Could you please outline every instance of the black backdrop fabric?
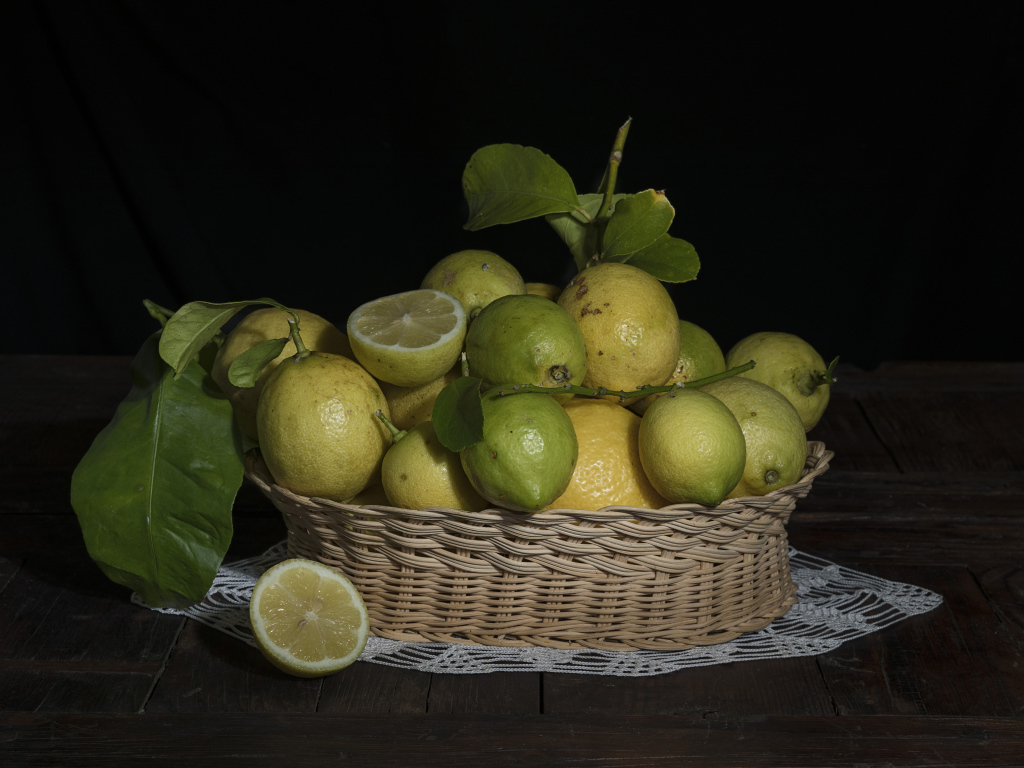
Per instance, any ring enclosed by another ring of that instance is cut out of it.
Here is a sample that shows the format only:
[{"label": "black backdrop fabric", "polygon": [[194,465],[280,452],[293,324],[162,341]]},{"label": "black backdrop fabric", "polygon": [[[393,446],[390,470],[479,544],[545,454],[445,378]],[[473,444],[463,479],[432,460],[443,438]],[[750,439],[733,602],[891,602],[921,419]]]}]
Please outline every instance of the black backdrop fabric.
[{"label": "black backdrop fabric", "polygon": [[218,2],[5,2],[0,7],[0,256],[3,264],[2,353],[132,354],[156,326],[141,305],[145,297],[172,308],[190,300],[229,301],[268,296],[343,324],[352,308],[377,296],[415,288],[434,261],[463,247],[491,249],[516,264],[527,281],[564,282],[569,254],[543,220],[467,232],[460,182],[465,161],[482,145],[507,142],[538,147],[568,170],[580,192],[595,191],[617,127],[633,117],[618,190],[664,189],[677,211],[671,234],[694,243],[703,263],[697,281],[669,286],[681,316],[711,331],[724,349],[754,330],[783,330],[803,336],[823,353],[870,369],[885,359],[1021,360],[1016,266],[1021,256],[1024,62],[1020,4],[911,5],[659,4],[480,3],[358,6],[350,3]]}]

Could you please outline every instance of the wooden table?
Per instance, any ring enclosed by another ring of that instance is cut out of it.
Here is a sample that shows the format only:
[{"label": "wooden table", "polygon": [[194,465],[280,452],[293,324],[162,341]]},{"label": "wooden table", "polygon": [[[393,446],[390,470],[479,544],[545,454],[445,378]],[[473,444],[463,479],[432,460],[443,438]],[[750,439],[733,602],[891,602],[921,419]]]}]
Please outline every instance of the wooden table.
[{"label": "wooden table", "polygon": [[[943,606],[815,657],[741,662],[641,678],[511,672],[476,675],[427,674],[362,662],[323,680],[295,680],[272,669],[254,649],[198,623],[134,606],[127,591],[107,581],[88,558],[68,498],[70,472],[127,391],[127,357],[0,356],[0,477],[0,765],[44,764],[65,765],[275,765],[313,763],[384,766],[626,765],[849,766],[886,765],[1024,765],[1024,364],[893,363],[870,373],[842,367],[827,415],[811,435],[836,452],[830,469],[798,506],[788,530],[796,548],[868,573],[929,588],[944,596]],[[239,497],[230,560],[259,553],[284,537],[283,522],[267,501],[247,483]]]}]

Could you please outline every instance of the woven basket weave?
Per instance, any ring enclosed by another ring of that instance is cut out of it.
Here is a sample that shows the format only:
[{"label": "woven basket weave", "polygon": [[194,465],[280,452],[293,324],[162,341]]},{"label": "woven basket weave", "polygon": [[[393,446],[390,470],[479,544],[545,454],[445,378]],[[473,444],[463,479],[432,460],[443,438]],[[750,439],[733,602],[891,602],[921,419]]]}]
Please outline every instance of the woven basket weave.
[{"label": "woven basket weave", "polygon": [[474,512],[436,508],[413,510],[379,506],[357,506],[298,496],[276,485],[257,453],[246,456],[246,473],[283,514],[288,531],[288,555],[320,561],[342,572],[355,584],[367,604],[373,635],[401,640],[611,650],[677,650],[720,643],[766,626],[796,603],[795,588],[790,577],[785,526],[798,498],[804,498],[833,455],[821,442],[809,442],[807,464],[800,482],[764,496],[728,500],[714,509],[695,504],[674,505],[658,510],[611,506],[600,511],[557,510],[528,514],[496,509]]}]

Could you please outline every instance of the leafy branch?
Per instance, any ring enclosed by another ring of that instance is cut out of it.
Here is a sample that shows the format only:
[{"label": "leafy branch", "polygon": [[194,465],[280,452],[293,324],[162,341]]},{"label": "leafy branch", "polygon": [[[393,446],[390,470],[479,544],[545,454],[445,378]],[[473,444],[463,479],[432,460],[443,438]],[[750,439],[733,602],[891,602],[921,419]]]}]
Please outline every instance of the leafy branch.
[{"label": "leafy branch", "polygon": [[499,224],[513,223],[542,215],[569,249],[578,270],[603,262],[629,263],[666,282],[685,282],[696,278],[701,263],[692,244],[667,234],[676,213],[663,191],[647,190],[634,194],[616,194],[615,189],[631,118],[617,132],[602,181],[596,193],[579,195],[568,173],[549,156],[534,148],[511,144],[499,144],[483,147],[472,155],[464,170],[463,189],[469,208],[469,218],[463,228],[474,231]]}]

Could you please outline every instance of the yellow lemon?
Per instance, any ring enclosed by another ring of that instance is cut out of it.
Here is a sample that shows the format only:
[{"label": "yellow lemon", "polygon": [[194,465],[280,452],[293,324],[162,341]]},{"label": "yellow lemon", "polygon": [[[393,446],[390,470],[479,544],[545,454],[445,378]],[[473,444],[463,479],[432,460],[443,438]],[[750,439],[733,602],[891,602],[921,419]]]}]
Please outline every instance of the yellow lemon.
[{"label": "yellow lemon", "polygon": [[662,283],[645,271],[627,264],[603,263],[579,272],[560,295],[558,302],[578,324],[583,333],[587,352],[587,373],[582,386],[620,391],[633,391],[644,385],[663,385],[675,369],[679,353],[679,320],[673,301]]},{"label": "yellow lemon", "polygon": [[[254,311],[242,318],[230,332],[218,351],[211,372],[212,377],[231,402],[236,419],[243,434],[253,440],[257,439],[256,411],[260,395],[273,370],[283,361],[296,353],[294,342],[289,341],[280,355],[266,366],[253,387],[237,387],[229,382],[228,373],[231,364],[239,354],[264,341],[289,337],[290,331],[287,314],[276,308],[266,308]],[[295,310],[303,343],[310,350],[330,353],[354,358],[346,334],[320,316],[304,310]]]},{"label": "yellow lemon", "polygon": [[567,488],[549,507],[585,510],[598,510],[607,506],[626,506],[657,509],[669,504],[654,488],[644,472],[639,455],[639,436],[641,418],[627,409],[607,400],[587,397],[577,397],[563,405],[573,425],[579,446],[576,468]]},{"label": "yellow lemon", "polygon": [[425,420],[399,438],[385,456],[382,469],[383,487],[391,505],[408,509],[420,509],[426,507],[443,507],[473,511],[486,509],[488,504],[474,489],[463,469],[459,455],[443,446],[438,439],[432,422]]},{"label": "yellow lemon", "polygon": [[[723,353],[715,340],[707,331],[693,323],[680,319],[680,341],[679,354],[675,370],[666,384],[695,381],[727,370]],[[660,396],[660,393],[641,398],[630,406],[636,413],[642,415],[655,399]]]},{"label": "yellow lemon", "polygon": [[644,470],[656,490],[672,503],[698,503],[708,506],[718,506],[743,476],[746,457],[744,436],[739,424],[727,406],[715,397],[697,389],[681,389],[658,398],[648,409],[642,419],[639,435],[639,453]]},{"label": "yellow lemon", "polygon": [[794,406],[801,417],[806,433],[817,424],[829,402],[831,379],[826,375],[827,367],[823,359],[809,343],[795,335],[781,332],[759,332],[750,335],[735,344],[726,355],[726,363],[729,368],[741,365],[752,359],[756,362],[755,368],[740,375],[766,384],[783,394]]},{"label": "yellow lemon", "polygon": [[288,360],[278,366],[266,384],[257,409],[257,419],[261,453],[276,483],[300,495],[347,501],[379,477],[381,462],[392,441],[390,432],[375,415],[377,409],[389,416],[386,399],[374,379],[359,364],[340,356],[314,352],[303,358]]},{"label": "yellow lemon", "polygon": [[510,263],[495,253],[484,250],[463,250],[444,257],[429,270],[421,283],[421,287],[443,291],[452,295],[462,303],[469,321],[474,319],[485,306],[498,297],[511,294],[517,295],[525,293],[525,284],[518,270]]},{"label": "yellow lemon", "polygon": [[524,285],[526,294],[541,296],[556,302],[562,291],[561,287],[548,283],[532,282],[528,282]]},{"label": "yellow lemon", "polygon": [[378,298],[359,307],[350,315],[347,325],[348,337],[356,359],[370,373],[378,379],[403,387],[417,387],[435,380],[449,370],[460,356],[466,330],[466,315],[458,299],[439,290],[421,289]]},{"label": "yellow lemon", "polygon": [[764,495],[769,492],[795,483],[801,476],[807,456],[806,436],[800,416],[792,405],[782,394],[765,384],[738,375],[700,387],[702,391],[712,395],[723,402],[737,419],[745,439],[746,457],[743,475],[736,487],[728,494],[727,498]]},{"label": "yellow lemon", "polygon": [[415,387],[403,387],[379,381],[380,387],[386,398],[390,409],[392,423],[401,430],[409,430],[421,422],[431,420],[433,405],[439,392],[450,383],[462,375],[461,363],[457,362],[447,373],[425,384]]},{"label": "yellow lemon", "polygon": [[364,601],[352,583],[340,573],[318,562],[291,558],[271,567],[257,581],[250,600],[249,617],[257,647],[270,662],[283,671],[301,677],[318,677],[336,673],[353,663],[362,652],[369,636],[369,620]]}]

